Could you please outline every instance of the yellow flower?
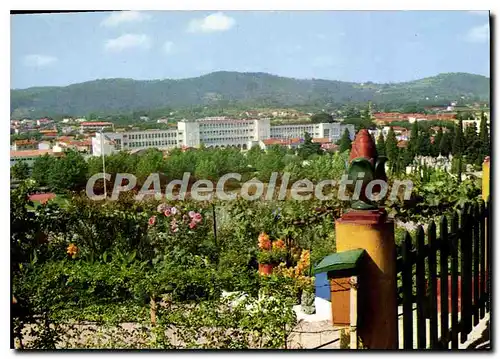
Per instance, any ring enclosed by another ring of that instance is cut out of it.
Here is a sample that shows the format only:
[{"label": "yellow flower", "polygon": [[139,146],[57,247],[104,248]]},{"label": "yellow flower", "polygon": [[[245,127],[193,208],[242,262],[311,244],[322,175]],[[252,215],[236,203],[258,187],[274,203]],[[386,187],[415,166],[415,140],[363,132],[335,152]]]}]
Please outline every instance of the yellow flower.
[{"label": "yellow flower", "polygon": [[67,253],[74,258],[78,251],[78,247],[74,244],[72,242],[67,248]]}]

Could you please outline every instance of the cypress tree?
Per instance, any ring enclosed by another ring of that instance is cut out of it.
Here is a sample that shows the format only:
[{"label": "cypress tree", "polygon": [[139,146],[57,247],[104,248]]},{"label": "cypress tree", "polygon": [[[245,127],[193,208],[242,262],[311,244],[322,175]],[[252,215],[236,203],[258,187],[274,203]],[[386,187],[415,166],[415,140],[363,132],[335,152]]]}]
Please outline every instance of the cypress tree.
[{"label": "cypress tree", "polygon": [[417,143],[418,149],[418,154],[424,156],[429,156],[431,153],[431,144],[430,135],[428,131],[423,131],[418,137]]},{"label": "cypress tree", "polygon": [[385,156],[386,152],[386,145],[384,137],[382,131],[380,131],[380,133],[377,139],[376,144],[377,152],[379,156]]},{"label": "cypress tree", "polygon": [[339,147],[340,152],[343,152],[351,149],[351,141],[352,143],[348,129],[346,128],[340,140],[339,141]]},{"label": "cypress tree", "polygon": [[386,155],[390,164],[393,174],[395,169],[398,156],[398,152],[397,141],[393,128],[391,127],[388,133],[386,143]]},{"label": "cypress tree", "polygon": [[440,149],[441,143],[443,136],[443,132],[441,127],[439,127],[439,129],[434,137],[434,141],[431,146],[431,154],[433,157],[437,157],[440,153]]},{"label": "cypress tree", "polygon": [[442,134],[442,136],[441,140],[439,144],[439,151],[442,156],[448,157],[451,151],[451,144],[452,142],[450,132],[446,132]]},{"label": "cypress tree", "polygon": [[417,121],[413,122],[411,129],[410,138],[410,139],[408,143],[408,148],[413,157],[414,157],[419,154],[419,148],[418,150],[419,142],[419,128],[418,123]]},{"label": "cypress tree", "polygon": [[463,153],[464,148],[463,129],[463,125],[462,118],[460,115],[458,126],[455,126],[454,137],[452,147],[452,154],[455,156]]},{"label": "cypress tree", "polygon": [[487,122],[487,118],[484,112],[482,112],[481,117],[480,126],[479,137],[481,145],[481,156],[484,161],[484,157],[488,156],[490,153],[490,143],[489,132]]}]

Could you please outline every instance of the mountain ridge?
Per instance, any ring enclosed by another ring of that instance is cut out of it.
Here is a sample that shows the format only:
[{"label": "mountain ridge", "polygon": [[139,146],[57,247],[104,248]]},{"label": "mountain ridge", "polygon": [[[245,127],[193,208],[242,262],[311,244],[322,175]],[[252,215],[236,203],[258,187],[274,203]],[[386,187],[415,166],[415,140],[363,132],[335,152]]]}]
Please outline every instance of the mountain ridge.
[{"label": "mountain ridge", "polygon": [[249,73],[228,71],[217,71],[197,77],[178,79],[137,80],[128,78],[99,79],[63,86],[40,86],[23,89],[11,89],[11,115],[42,115],[63,114],[84,115],[90,112],[107,113],[140,110],[156,108],[205,105],[230,104],[238,105],[291,106],[295,105],[333,103],[337,104],[356,103],[371,101],[377,103],[423,103],[437,99],[444,102],[460,100],[462,96],[469,101],[489,101],[490,77],[467,73],[444,73],[416,80],[394,83],[375,83],[369,81],[362,83],[320,79],[299,79],[258,72]]}]

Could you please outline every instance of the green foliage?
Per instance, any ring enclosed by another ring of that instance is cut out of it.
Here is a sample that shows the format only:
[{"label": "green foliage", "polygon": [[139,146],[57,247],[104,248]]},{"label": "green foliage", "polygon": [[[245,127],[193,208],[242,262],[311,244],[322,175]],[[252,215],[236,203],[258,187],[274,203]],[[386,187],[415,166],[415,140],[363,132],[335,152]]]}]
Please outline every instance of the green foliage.
[{"label": "green foliage", "polygon": [[379,156],[385,156],[386,154],[386,145],[384,137],[382,132],[381,131],[376,141],[376,145],[377,153]]},{"label": "green foliage", "polygon": [[390,168],[394,171],[399,156],[398,152],[397,141],[393,128],[391,127],[388,133],[386,143],[386,150],[385,152],[388,159],[389,165],[390,163]]},{"label": "green foliage", "polygon": [[317,113],[311,116],[311,122],[314,123],[331,123],[335,122],[332,116],[332,115],[329,114],[324,112],[319,112],[321,113]]},{"label": "green foliage", "polygon": [[340,140],[339,141],[339,151],[341,152],[350,151],[351,147],[351,142],[350,134],[347,128],[346,128]]},{"label": "green foliage", "polygon": [[299,147],[298,154],[302,159],[307,159],[311,156],[316,154],[322,154],[323,152],[321,149],[321,145],[318,143],[313,143],[312,141],[312,137],[309,133],[305,132],[304,136],[304,140],[303,144]]},{"label": "green foliage", "polygon": [[81,154],[73,150],[70,150],[65,152],[63,157],[54,161],[51,165],[48,177],[50,187],[59,192],[70,190],[79,190],[85,187],[87,180],[88,165]]},{"label": "green foliage", "polygon": [[452,146],[452,153],[455,157],[455,155],[463,154],[464,148],[463,129],[462,116],[461,114],[457,114],[457,118],[459,119],[459,124],[455,128],[455,129]]},{"label": "green foliage", "polygon": [[15,164],[10,167],[10,173],[11,179],[24,180],[28,178],[29,174],[29,167],[26,162],[22,161],[17,161]]}]

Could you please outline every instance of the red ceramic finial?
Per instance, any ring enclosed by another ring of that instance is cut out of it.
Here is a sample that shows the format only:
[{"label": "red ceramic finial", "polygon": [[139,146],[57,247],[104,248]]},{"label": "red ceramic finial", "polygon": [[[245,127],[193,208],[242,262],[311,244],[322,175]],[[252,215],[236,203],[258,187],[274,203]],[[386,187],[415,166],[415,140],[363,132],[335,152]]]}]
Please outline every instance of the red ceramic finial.
[{"label": "red ceramic finial", "polygon": [[352,144],[351,153],[350,152],[349,162],[352,162],[353,159],[362,157],[367,159],[373,164],[375,159],[376,153],[376,148],[372,138],[367,129],[361,129],[357,134],[355,139]]}]

